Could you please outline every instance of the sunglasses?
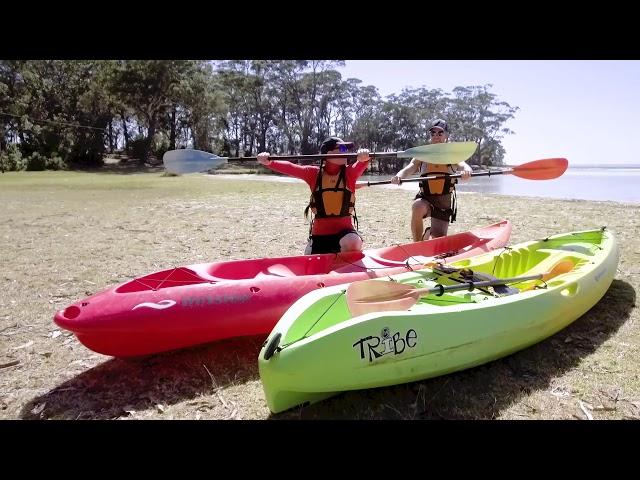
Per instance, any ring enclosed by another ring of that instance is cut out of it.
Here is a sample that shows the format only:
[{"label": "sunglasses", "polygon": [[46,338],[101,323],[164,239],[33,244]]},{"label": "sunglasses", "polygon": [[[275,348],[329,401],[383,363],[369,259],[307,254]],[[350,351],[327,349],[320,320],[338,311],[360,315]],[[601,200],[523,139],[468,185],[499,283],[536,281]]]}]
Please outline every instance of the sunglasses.
[{"label": "sunglasses", "polygon": [[429,132],[432,137],[436,136],[440,137],[445,135],[445,132],[443,131],[431,131]]},{"label": "sunglasses", "polygon": [[348,145],[340,144],[338,145],[337,145],[339,152],[344,153],[348,152],[352,150],[352,147]]}]

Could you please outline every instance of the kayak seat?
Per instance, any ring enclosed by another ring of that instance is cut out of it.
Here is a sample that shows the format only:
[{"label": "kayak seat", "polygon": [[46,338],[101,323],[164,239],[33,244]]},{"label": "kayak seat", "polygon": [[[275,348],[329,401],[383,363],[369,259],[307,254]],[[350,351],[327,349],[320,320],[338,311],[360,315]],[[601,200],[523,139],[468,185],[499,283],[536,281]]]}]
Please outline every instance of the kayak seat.
[{"label": "kayak seat", "polygon": [[274,264],[269,266],[264,270],[260,273],[268,275],[283,277],[293,277],[297,276],[293,271],[286,266],[282,264]]}]

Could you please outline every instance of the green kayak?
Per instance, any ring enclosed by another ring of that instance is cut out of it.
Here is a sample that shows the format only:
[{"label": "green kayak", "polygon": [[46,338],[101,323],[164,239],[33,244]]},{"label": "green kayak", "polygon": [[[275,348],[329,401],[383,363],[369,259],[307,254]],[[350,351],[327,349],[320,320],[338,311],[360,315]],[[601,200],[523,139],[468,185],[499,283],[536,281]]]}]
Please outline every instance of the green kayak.
[{"label": "green kayak", "polygon": [[316,402],[343,391],[379,387],[421,380],[476,366],[500,358],[537,343],[563,329],[590,309],[603,297],[613,281],[620,256],[614,234],[604,228],[556,235],[540,240],[526,242],[446,265],[438,265],[381,279],[367,280],[320,289],[303,296],[288,309],[267,338],[259,355],[259,368],[268,406],[275,413],[303,404]]}]

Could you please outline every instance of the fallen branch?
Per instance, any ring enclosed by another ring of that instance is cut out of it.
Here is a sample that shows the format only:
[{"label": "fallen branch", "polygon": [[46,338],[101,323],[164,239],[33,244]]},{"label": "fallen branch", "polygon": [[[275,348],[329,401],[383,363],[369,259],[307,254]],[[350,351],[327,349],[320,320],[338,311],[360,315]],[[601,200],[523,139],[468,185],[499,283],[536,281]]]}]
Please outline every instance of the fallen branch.
[{"label": "fallen branch", "polygon": [[588,420],[593,420],[593,416],[592,415],[586,407],[584,403],[581,401],[579,401],[580,407],[582,411],[586,416]]},{"label": "fallen branch", "polygon": [[0,365],[0,369],[11,367],[19,364],[20,362],[19,360],[15,360],[7,363],[1,364]]},{"label": "fallen branch", "polygon": [[4,332],[6,330],[13,328],[18,327],[18,323],[14,323],[16,324],[10,325],[1,329],[0,328],[0,332]]}]

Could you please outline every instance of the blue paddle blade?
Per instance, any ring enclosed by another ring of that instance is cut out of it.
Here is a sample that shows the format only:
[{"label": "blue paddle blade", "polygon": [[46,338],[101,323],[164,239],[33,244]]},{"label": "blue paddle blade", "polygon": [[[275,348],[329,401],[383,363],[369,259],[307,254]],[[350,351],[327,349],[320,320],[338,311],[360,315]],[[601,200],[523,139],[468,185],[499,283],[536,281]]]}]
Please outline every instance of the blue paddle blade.
[{"label": "blue paddle blade", "polygon": [[166,152],[163,157],[163,163],[166,170],[175,174],[181,174],[203,172],[215,168],[227,162],[227,158],[218,156],[207,152],[193,149],[180,149]]}]

